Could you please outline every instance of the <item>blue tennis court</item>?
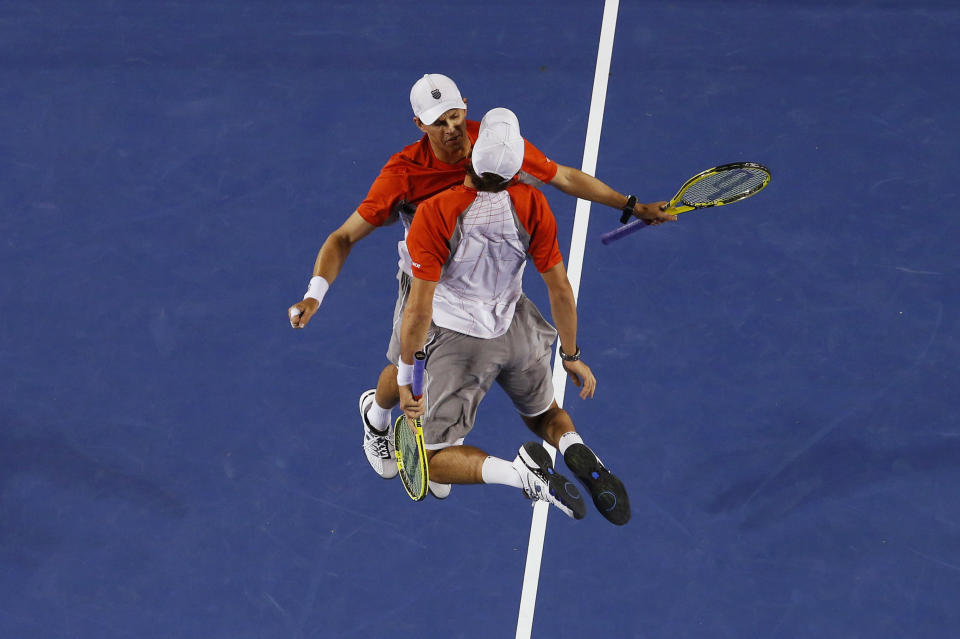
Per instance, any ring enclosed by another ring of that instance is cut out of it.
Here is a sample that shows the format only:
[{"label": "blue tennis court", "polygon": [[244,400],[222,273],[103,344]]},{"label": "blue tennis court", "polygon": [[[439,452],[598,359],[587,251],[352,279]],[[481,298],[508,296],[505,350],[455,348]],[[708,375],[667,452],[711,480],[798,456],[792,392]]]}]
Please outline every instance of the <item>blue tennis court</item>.
[{"label": "blue tennis court", "polygon": [[[531,507],[516,491],[500,486],[455,486],[449,500],[412,503],[399,484],[375,477],[363,456],[356,403],[383,366],[396,290],[396,226],[379,230],[357,246],[307,330],[291,331],[285,310],[302,296],[319,246],[357,205],[388,156],[418,138],[408,99],[411,84],[427,71],[455,78],[475,120],[497,105],[516,111],[525,136],[560,164],[581,167],[604,5],[584,2],[407,2],[12,0],[0,5],[0,525],[0,637],[14,639],[514,637],[531,525]],[[945,639],[960,628],[960,371],[960,225],[954,212],[960,100],[960,6],[947,1],[623,1],[619,9],[596,174],[611,186],[646,201],[665,200],[694,172],[726,162],[759,161],[773,170],[771,187],[743,204],[692,214],[604,247],[598,237],[617,226],[618,210],[591,209],[579,296],[581,347],[600,384],[592,402],[568,392],[565,404],[586,440],[629,487],[634,519],[619,529],[592,510],[582,522],[549,513],[532,637]],[[510,460],[529,435],[502,394],[494,390],[484,403],[469,442]],[[575,200],[547,186],[565,256],[572,241]],[[529,268],[527,294],[547,310],[541,279]]]}]

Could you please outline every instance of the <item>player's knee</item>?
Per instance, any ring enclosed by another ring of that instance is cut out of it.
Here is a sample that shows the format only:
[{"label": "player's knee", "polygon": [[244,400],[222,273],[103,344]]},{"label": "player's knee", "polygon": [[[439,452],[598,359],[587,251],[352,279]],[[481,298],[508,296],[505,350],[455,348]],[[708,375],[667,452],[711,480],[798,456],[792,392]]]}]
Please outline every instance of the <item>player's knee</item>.
[{"label": "player's knee", "polygon": [[569,418],[565,410],[561,408],[555,402],[545,412],[535,416],[529,417],[525,417],[524,420],[532,431],[543,438],[548,439],[546,436],[551,426],[559,421],[568,421]]}]

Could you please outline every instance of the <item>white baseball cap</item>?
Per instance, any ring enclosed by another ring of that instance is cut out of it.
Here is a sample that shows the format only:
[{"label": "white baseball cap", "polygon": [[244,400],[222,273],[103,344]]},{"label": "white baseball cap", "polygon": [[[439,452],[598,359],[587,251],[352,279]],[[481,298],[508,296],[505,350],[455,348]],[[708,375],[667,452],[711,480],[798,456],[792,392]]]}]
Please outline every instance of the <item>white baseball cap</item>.
[{"label": "white baseball cap", "polygon": [[411,106],[416,117],[420,119],[424,124],[432,124],[442,115],[451,109],[466,109],[466,106],[456,85],[449,77],[439,74],[426,74],[413,85],[410,95]]},{"label": "white baseball cap", "polygon": [[506,179],[512,178],[521,168],[524,155],[524,141],[521,136],[517,116],[507,108],[493,108],[482,119],[477,140],[473,146],[471,162],[474,170],[477,174],[494,173]]}]

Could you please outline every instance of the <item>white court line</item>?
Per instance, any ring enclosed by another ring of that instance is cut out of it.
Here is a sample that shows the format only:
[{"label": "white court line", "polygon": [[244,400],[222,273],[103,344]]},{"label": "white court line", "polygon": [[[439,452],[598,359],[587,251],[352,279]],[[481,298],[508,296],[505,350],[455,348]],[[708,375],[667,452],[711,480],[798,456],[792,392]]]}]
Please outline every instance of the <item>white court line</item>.
[{"label": "white court line", "polygon": [[[619,5],[619,0],[606,0],[604,9],[582,166],[582,171],[595,176],[612,51]],[[516,639],[529,639],[531,635],[549,504],[538,500],[534,505],[518,619]],[[567,272],[576,301],[578,296],[591,203],[578,198],[576,208]],[[567,377],[558,354],[555,357],[553,382],[557,404],[563,406]],[[556,450],[544,441],[543,443],[555,461]],[[559,352],[559,339],[556,346]]]}]

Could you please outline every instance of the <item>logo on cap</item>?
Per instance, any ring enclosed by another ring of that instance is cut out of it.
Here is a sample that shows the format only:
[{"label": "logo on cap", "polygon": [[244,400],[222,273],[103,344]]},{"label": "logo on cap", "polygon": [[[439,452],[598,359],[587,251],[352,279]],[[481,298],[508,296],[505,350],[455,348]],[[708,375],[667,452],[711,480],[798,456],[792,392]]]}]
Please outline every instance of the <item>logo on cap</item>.
[{"label": "logo on cap", "polygon": [[441,97],[441,93],[439,89],[433,89],[431,92],[431,96],[435,99],[439,100]]}]

